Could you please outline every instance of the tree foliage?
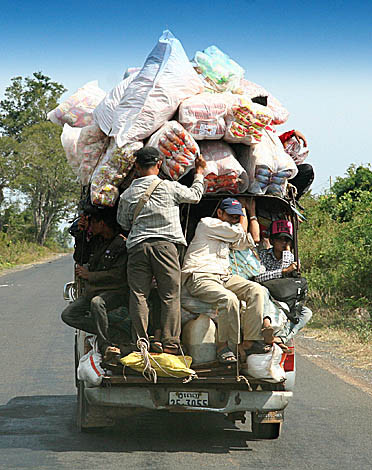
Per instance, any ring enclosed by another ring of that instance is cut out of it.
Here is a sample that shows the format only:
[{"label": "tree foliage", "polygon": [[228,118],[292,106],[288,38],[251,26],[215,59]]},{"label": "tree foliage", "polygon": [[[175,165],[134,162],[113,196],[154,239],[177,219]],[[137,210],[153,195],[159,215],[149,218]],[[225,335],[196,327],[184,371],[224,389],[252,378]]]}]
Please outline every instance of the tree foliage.
[{"label": "tree foliage", "polygon": [[47,119],[47,113],[53,109],[58,105],[58,100],[66,90],[62,84],[53,81],[48,77],[39,72],[35,72],[32,77],[23,78],[20,76],[12,78],[12,83],[5,91],[5,98],[0,101],[0,125],[3,135],[9,136],[19,141],[21,140],[22,133],[25,128],[44,121]]},{"label": "tree foliage", "polygon": [[43,122],[24,129],[21,136],[21,142],[17,156],[17,163],[18,173],[12,185],[27,196],[28,205],[32,212],[35,232],[35,239],[39,244],[43,245],[52,227],[69,214],[75,205],[78,192],[78,186],[76,178],[67,163],[60,140],[61,128],[49,122]]},{"label": "tree foliage", "polygon": [[4,189],[10,188],[14,179],[16,173],[15,160],[15,156],[17,152],[18,148],[18,144],[16,140],[11,137],[3,136],[5,137],[0,137],[0,207],[4,200]]}]

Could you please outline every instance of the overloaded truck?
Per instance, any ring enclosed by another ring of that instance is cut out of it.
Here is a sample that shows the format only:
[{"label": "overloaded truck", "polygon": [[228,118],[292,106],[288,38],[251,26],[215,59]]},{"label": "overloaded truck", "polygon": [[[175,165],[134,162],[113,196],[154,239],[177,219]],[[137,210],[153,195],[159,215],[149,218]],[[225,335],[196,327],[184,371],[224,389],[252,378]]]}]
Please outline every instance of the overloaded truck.
[{"label": "overloaded truck", "polygon": [[[295,352],[293,340],[289,345],[289,351],[281,355],[280,366],[283,370],[283,376],[278,380],[269,375],[262,379],[250,375],[249,367],[240,361],[236,364],[222,365],[210,356],[211,343],[215,340],[206,334],[204,338],[199,333],[197,342],[201,344],[185,344],[185,354],[196,351],[197,363],[192,363],[191,367],[196,373],[191,378],[158,377],[156,383],[151,382],[140,373],[123,366],[119,363],[105,370],[99,386],[94,386],[76,378],[78,404],[77,409],[77,423],[80,430],[110,426],[118,419],[127,415],[152,410],[166,410],[170,412],[210,412],[224,414],[229,420],[245,422],[247,415],[251,414],[251,423],[253,436],[260,439],[273,439],[278,438],[284,418],[284,411],[293,395],[295,379]],[[286,218],[292,221],[294,228],[294,250],[297,254],[297,214],[290,202],[281,197],[256,195],[256,212],[260,221],[269,218]],[[181,207],[181,218],[187,239],[191,241],[198,219],[214,213],[224,194],[203,196],[202,200],[198,205]],[[82,331],[75,331],[75,368],[87,350],[86,334]],[[193,324],[202,318],[213,325],[213,321],[203,314],[198,317],[194,307],[193,317],[183,323],[183,337],[186,330],[193,331]],[[65,285],[65,299],[72,302],[78,294],[78,280]],[[207,352],[208,362],[203,362],[203,346]]]},{"label": "overloaded truck", "polygon": [[[185,177],[192,175],[196,157],[202,153],[207,165],[204,171],[204,196],[197,206],[182,206],[180,213],[186,238],[190,242],[200,217],[213,216],[221,199],[227,196],[255,197],[257,215],[263,228],[273,220],[287,218],[297,227],[297,212],[294,204],[285,199],[289,182],[298,172],[298,166],[308,154],[301,149],[291,152],[281,142],[275,127],[286,122],[289,114],[285,107],[263,87],[245,78],[245,70],[215,45],[197,52],[191,62],[181,44],[169,31],[165,30],[141,68],[129,68],[120,82],[107,94],[99,88],[97,82],[89,82],[47,115],[50,120],[63,127],[61,139],[68,161],[88,194],[91,204],[103,207],[114,207],[120,195],[134,179],[135,152],[145,146],[155,147],[162,155],[162,177],[185,184]],[[121,415],[146,410],[163,410],[182,412],[212,412],[226,414],[231,421],[244,420],[246,413],[251,413],[253,434],[261,438],[278,438],[286,406],[292,396],[295,374],[295,359],[293,343],[285,354],[280,352],[279,374],[270,373],[272,365],[269,360],[267,374],[253,374],[251,358],[236,365],[221,366],[215,359],[215,319],[205,306],[190,302],[181,293],[183,326],[182,339],[186,352],[194,358],[191,366],[194,373],[189,378],[159,377],[156,383],[148,381],[142,374],[120,364],[113,364],[100,374],[99,386],[92,387],[85,381],[76,378],[78,393],[78,425],[81,430],[108,425]],[[85,332],[76,331],[75,362],[76,368],[88,349]],[[64,297],[71,302],[81,291],[77,281],[66,284]],[[297,234],[294,230],[294,252],[297,260]]]}]

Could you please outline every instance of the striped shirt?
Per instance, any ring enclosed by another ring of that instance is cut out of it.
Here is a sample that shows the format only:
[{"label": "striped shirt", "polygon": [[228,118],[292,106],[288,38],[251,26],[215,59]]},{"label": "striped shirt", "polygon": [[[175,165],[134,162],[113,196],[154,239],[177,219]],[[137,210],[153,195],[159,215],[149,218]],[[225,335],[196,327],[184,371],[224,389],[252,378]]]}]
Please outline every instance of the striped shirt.
[{"label": "striped shirt", "polygon": [[200,200],[204,192],[203,179],[202,175],[196,174],[192,186],[189,188],[177,182],[165,180],[154,190],[149,201],[144,206],[132,226],[134,212],[139,198],[143,195],[154,179],[160,179],[155,175],[146,176],[134,180],[129,188],[123,192],[120,199],[117,218],[118,222],[124,230],[130,231],[127,241],[127,248],[128,250],[139,243],[152,238],[163,239],[173,243],[186,245],[186,241],[182,231],[180,220],[179,205],[183,203],[190,203],[197,204]]}]

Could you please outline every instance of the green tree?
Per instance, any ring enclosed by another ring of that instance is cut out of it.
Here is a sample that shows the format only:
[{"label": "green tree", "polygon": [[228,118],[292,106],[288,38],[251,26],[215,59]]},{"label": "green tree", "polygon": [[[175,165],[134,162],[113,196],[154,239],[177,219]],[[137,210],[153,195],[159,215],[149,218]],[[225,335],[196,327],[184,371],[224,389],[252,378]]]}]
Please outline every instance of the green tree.
[{"label": "green tree", "polygon": [[[16,141],[10,137],[5,136],[0,138],[0,208],[4,200],[4,189],[10,187],[13,179],[14,179],[16,171],[15,162],[15,155],[16,155],[18,146]],[[1,226],[1,220],[0,223]]]},{"label": "green tree", "polygon": [[60,141],[61,128],[49,122],[43,122],[24,129],[21,135],[21,142],[17,156],[17,163],[18,173],[14,181],[14,187],[27,196],[28,206],[32,210],[35,235],[35,241],[43,246],[51,229],[60,221],[70,214],[75,205],[78,195],[79,187],[75,177],[65,158],[65,154]]},{"label": "green tree", "polygon": [[55,108],[58,104],[58,100],[66,90],[62,84],[53,81],[48,77],[39,72],[35,72],[32,77],[28,77],[24,78],[20,76],[12,78],[12,83],[5,91],[5,98],[0,101],[0,128],[4,135],[13,137],[20,142],[24,128],[29,127],[46,120],[48,112]]}]

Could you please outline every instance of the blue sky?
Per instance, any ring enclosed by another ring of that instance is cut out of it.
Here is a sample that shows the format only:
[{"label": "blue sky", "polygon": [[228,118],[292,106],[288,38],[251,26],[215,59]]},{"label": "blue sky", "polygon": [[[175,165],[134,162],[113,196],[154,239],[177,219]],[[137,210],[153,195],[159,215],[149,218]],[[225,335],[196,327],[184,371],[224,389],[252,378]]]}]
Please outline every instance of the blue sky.
[{"label": "blue sky", "polygon": [[88,81],[97,79],[101,88],[108,92],[119,81],[128,66],[141,66],[163,30],[169,28],[182,43],[188,56],[192,58],[195,52],[215,44],[239,63],[246,71],[246,78],[264,86],[288,108],[290,115],[288,122],[280,127],[283,131],[295,128],[301,130],[308,138],[310,150],[308,160],[314,167],[317,175],[312,189],[317,193],[329,186],[329,178],[343,175],[350,163],[366,163],[371,160],[370,139],[372,96],[372,1],[334,1],[290,2],[238,0],[220,1],[152,1],[138,0],[134,2],[119,0],[95,1],[33,1],[1,0],[0,24],[0,97],[13,76],[28,76],[40,70],[69,89],[67,96]]}]

